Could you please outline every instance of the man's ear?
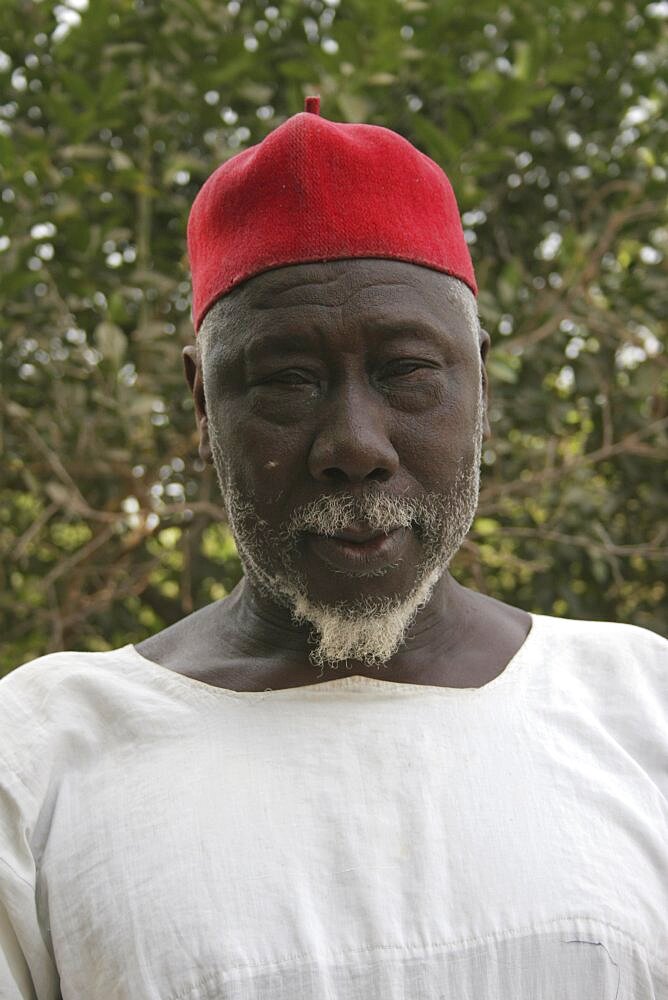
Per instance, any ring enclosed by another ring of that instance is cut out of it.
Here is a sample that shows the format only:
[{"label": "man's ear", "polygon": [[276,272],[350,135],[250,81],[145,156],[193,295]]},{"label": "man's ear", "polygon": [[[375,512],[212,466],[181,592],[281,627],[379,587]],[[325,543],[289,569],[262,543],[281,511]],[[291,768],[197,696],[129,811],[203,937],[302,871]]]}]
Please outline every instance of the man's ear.
[{"label": "man's ear", "polygon": [[487,331],[481,327],[479,338],[483,387],[484,411],[483,436],[486,441],[491,437],[491,431],[488,414],[489,406],[489,385],[486,361],[491,342],[491,338]]},{"label": "man's ear", "polygon": [[204,385],[199,354],[196,345],[188,345],[183,350],[183,361],[185,377],[193,397],[195,408],[196,420],[199,433],[199,455],[202,461],[209,464],[213,462],[208,429],[208,419],[204,389]]}]

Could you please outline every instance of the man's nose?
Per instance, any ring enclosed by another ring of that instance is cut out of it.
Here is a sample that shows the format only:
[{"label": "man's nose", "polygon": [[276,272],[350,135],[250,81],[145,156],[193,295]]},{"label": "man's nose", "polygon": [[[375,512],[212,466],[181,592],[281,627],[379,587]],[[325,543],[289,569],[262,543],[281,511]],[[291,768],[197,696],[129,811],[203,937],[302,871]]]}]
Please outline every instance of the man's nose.
[{"label": "man's nose", "polygon": [[342,387],[330,399],[322,415],[322,421],[310,452],[308,462],[310,474],[317,480],[331,484],[360,483],[368,481],[386,482],[399,470],[399,458],[388,435],[383,412],[386,405],[371,390],[364,392],[360,388]]}]

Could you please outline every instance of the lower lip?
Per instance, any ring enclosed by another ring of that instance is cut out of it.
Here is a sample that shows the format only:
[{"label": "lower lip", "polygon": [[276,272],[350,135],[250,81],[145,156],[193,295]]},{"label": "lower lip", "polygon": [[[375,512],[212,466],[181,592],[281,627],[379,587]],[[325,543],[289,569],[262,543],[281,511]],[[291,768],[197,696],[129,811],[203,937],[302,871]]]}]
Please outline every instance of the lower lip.
[{"label": "lower lip", "polygon": [[395,562],[408,533],[407,528],[399,528],[364,542],[357,543],[329,536],[307,534],[308,543],[321,559],[333,569],[353,574],[382,569]]}]

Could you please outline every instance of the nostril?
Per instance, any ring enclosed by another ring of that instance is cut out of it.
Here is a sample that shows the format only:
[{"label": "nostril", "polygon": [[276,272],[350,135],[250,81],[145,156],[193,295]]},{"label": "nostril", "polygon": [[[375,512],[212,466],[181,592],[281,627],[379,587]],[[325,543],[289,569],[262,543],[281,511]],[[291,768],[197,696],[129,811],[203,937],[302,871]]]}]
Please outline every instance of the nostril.
[{"label": "nostril", "polygon": [[339,468],[335,467],[331,467],[323,470],[323,475],[335,482],[344,482],[348,480],[348,476]]},{"label": "nostril", "polygon": [[349,428],[344,432],[336,428],[326,427],[313,440],[308,460],[309,470],[315,479],[333,484],[362,483],[367,482],[384,483],[393,477],[400,465],[398,456],[384,429],[375,429]]},{"label": "nostril", "polygon": [[376,467],[371,471],[363,475],[358,477],[351,474],[338,467],[330,467],[323,470],[322,475],[331,481],[337,483],[347,483],[353,481],[367,481],[384,482],[388,480],[391,475],[390,470],[380,467]]}]

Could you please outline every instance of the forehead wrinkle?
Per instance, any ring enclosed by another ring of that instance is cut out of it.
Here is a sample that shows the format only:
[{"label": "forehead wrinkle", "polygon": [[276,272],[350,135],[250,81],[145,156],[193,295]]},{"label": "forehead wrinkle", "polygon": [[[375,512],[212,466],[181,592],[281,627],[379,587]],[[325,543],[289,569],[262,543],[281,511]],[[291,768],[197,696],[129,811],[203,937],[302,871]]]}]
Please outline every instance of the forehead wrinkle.
[{"label": "forehead wrinkle", "polygon": [[[311,297],[308,293],[312,291],[316,294],[318,289],[331,287],[339,284],[339,280],[335,279],[328,282],[300,282],[283,289],[276,291],[269,289],[261,294],[257,300],[250,303],[250,308],[259,310],[288,309],[300,308],[304,306],[316,306],[326,308],[340,308],[348,304],[351,299],[367,290],[371,291],[376,287],[409,288],[415,287],[403,282],[375,280],[350,288],[344,296],[333,302],[325,302],[315,294]],[[307,298],[297,302],[276,305],[275,299],[296,291]],[[349,278],[348,274],[342,277]]]},{"label": "forehead wrinkle", "polygon": [[[319,305],[325,308],[347,305],[352,298],[367,291],[373,296],[376,288],[381,296],[384,289],[410,290],[421,297],[430,298],[443,296],[450,304],[461,309],[463,297],[469,298],[475,311],[475,298],[464,283],[451,275],[428,268],[389,260],[374,261],[378,268],[362,269],[355,266],[370,264],[366,259],[294,265],[263,272],[241,285],[226,297],[230,303],[254,310],[293,309],[306,304]],[[298,293],[301,299],[294,303],[276,301]],[[392,268],[388,274],[385,266]],[[335,301],[325,301],[333,296]]]},{"label": "forehead wrinkle", "polygon": [[297,290],[301,291],[306,288],[326,288],[338,282],[339,276],[333,276],[329,280],[307,281],[303,279],[295,280],[284,287],[263,289],[258,292],[256,288],[249,287],[248,291],[252,297],[253,291],[257,291],[257,300],[251,304],[254,308],[263,309],[273,307],[274,300]]},{"label": "forehead wrinkle", "polygon": [[[254,287],[252,281],[215,303],[205,318],[200,343],[216,364],[231,365],[249,343],[248,314],[255,312],[261,314],[273,311],[277,317],[294,315],[295,311],[318,312],[322,309],[345,309],[355,297],[367,292],[371,301],[366,302],[364,326],[381,325],[390,312],[392,320],[397,320],[397,307],[395,297],[381,290],[396,288],[401,294],[401,305],[407,310],[405,323],[417,327],[426,320],[435,330],[448,332],[463,322],[473,335],[477,345],[478,322],[475,298],[468,288],[456,278],[441,273],[436,286],[417,272],[423,269],[416,269],[416,280],[407,282],[368,276],[341,270],[330,281],[320,280],[316,282],[297,280],[275,292],[270,288]],[[346,295],[335,303],[316,301],[299,302],[276,305],[271,298],[311,288],[315,291],[340,284],[342,280],[349,286]],[[308,331],[323,336],[312,315],[307,318]],[[414,293],[420,300],[412,310],[405,291]],[[454,309],[454,317],[444,316],[444,307]],[[373,310],[379,306],[386,315],[374,316]],[[352,316],[356,323],[360,321],[361,310]],[[336,325],[347,325],[341,314]]]}]

